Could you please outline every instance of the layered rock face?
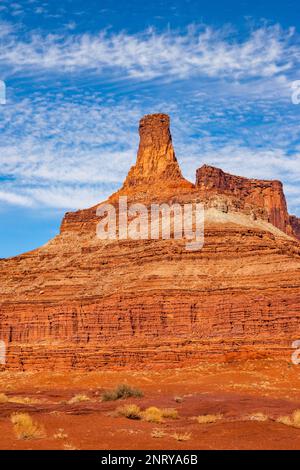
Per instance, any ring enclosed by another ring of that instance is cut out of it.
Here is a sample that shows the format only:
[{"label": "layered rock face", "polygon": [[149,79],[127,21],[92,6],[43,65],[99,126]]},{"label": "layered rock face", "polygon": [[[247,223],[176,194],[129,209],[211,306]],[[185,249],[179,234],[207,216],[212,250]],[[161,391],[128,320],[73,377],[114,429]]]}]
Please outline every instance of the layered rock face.
[{"label": "layered rock face", "polygon": [[276,180],[272,181],[251,179],[232,175],[224,172],[220,169],[204,165],[196,171],[196,186],[205,197],[208,193],[212,194],[231,195],[237,200],[240,209],[251,208],[253,217],[257,215],[266,220],[286,233],[292,235],[293,229],[287,209],[286,200],[283,191],[282,183]]},{"label": "layered rock face", "polygon": [[147,206],[153,201],[166,202],[203,202],[205,209],[205,246],[199,251],[186,251],[185,240],[101,240],[96,237],[96,207],[67,214],[62,223],[60,234],[41,248],[14,258],[0,261],[0,339],[7,344],[7,369],[26,370],[44,369],[67,370],[73,368],[88,370],[108,368],[148,368],[190,365],[202,360],[225,361],[233,358],[264,357],[290,357],[292,340],[300,339],[300,253],[298,219],[288,215],[281,184],[277,182],[250,180],[226,174],[215,168],[204,166],[197,171],[196,185],[189,183],[182,176],[174,153],[169,127],[169,118],[165,115],[145,116],[140,123],[140,145],[136,164],[130,171],[121,190],[108,200],[117,206],[118,195],[127,195],[131,201],[144,201]]}]

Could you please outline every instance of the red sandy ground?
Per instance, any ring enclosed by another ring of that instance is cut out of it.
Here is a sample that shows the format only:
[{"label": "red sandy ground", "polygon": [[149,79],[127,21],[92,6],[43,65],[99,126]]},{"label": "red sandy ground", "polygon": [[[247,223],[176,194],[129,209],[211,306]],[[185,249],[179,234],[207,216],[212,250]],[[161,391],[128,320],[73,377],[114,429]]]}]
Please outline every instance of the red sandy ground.
[{"label": "red sandy ground", "polygon": [[[179,449],[300,449],[300,429],[276,422],[278,416],[287,415],[300,408],[300,367],[284,362],[263,360],[226,364],[201,364],[197,367],[162,371],[126,372],[49,373],[0,373],[0,392],[5,393],[11,400],[7,403],[0,403],[0,449]],[[143,409],[150,406],[178,409],[178,419],[165,419],[161,425],[114,416],[115,408],[126,403],[136,403]],[[17,411],[28,412],[34,420],[44,426],[46,435],[41,439],[17,440],[10,418],[10,414]],[[101,402],[101,393],[124,382],[142,390],[144,398]],[[222,419],[212,424],[199,424],[195,418],[201,415],[222,413]],[[86,394],[91,400],[69,405],[68,400],[78,393]],[[265,421],[255,421],[251,415],[260,411],[269,418]],[[189,439],[182,442],[172,437],[176,433],[189,433]],[[161,438],[151,437],[153,429],[163,430],[166,435]],[[30,404],[15,403],[20,399],[29,398]],[[53,437],[62,429],[63,438]],[[183,400],[179,403],[174,398],[179,396]]]}]

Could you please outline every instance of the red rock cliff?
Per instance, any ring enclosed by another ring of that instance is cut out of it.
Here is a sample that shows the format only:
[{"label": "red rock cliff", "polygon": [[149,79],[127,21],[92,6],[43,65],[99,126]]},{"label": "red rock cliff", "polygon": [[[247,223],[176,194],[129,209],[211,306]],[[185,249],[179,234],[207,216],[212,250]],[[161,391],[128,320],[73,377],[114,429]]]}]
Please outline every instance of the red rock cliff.
[{"label": "red rock cliff", "polygon": [[126,178],[123,186],[117,195],[125,194],[130,197],[132,194],[136,197],[142,194],[147,194],[151,193],[155,196],[165,194],[173,195],[187,188],[189,189],[193,188],[193,184],[184,179],[175,155],[170,130],[170,119],[168,115],[164,114],[145,115],[140,121],[139,128],[140,141],[138,150],[136,163],[130,170]]},{"label": "red rock cliff", "polygon": [[174,151],[170,130],[170,119],[168,115],[162,114],[154,114],[146,116],[140,120],[139,129],[140,140],[137,157],[136,165],[131,168],[124,183],[124,188],[141,184],[145,184],[158,183],[160,179],[166,184],[172,184],[184,181]]},{"label": "red rock cliff", "polygon": [[[95,235],[97,219],[95,207],[65,215],[60,234],[41,248],[17,257],[0,261],[0,339],[7,344],[7,369],[27,370],[40,369],[66,370],[73,368],[85,370],[128,367],[135,368],[171,367],[198,363],[202,359],[226,360],[228,353],[241,357],[282,356],[290,360],[292,341],[300,338],[300,242],[284,233],[288,228],[286,206],[280,183],[252,180],[228,175],[215,168],[203,167],[197,172],[196,187],[182,178],[174,153],[169,130],[169,119],[164,115],[153,115],[142,119],[140,129],[141,141],[136,165],[131,169],[123,187],[110,201],[115,202],[118,194],[128,194],[132,200],[169,202],[175,200],[182,202],[203,201],[207,209],[204,249],[194,252],[186,251],[184,240],[99,240]],[[296,234],[298,220],[289,219]]]},{"label": "red rock cliff", "polygon": [[242,205],[247,205],[252,206],[253,210],[258,209],[262,209],[265,213],[269,222],[281,230],[288,234],[293,234],[293,229],[287,209],[286,200],[283,191],[282,182],[275,180],[271,181],[265,180],[250,179],[225,173],[221,169],[204,165],[196,171],[196,187],[200,190],[202,194],[213,194],[215,193],[224,195],[228,194],[233,196],[239,200]]}]

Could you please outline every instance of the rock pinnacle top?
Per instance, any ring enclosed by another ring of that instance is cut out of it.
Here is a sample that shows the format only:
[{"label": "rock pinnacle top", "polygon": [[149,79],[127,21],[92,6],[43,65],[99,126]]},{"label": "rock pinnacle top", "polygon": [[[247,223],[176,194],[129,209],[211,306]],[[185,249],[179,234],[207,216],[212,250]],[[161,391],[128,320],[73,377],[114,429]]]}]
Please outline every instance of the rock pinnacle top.
[{"label": "rock pinnacle top", "polygon": [[163,182],[165,186],[181,183],[188,183],[183,177],[178,163],[174,151],[170,129],[170,119],[168,115],[164,114],[153,114],[144,116],[140,121],[139,128],[140,141],[138,151],[136,164],[130,170],[124,183],[123,189],[127,189],[138,186],[145,185],[154,184]]}]

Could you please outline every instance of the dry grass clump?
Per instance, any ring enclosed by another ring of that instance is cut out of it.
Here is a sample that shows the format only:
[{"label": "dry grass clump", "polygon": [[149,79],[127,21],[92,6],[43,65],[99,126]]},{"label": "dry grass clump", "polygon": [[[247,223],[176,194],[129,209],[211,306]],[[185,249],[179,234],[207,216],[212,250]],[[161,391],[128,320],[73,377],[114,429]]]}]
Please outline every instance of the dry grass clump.
[{"label": "dry grass clump", "polygon": [[22,404],[37,404],[41,403],[41,401],[40,399],[36,399],[28,397],[20,397],[14,396],[9,399],[9,402],[13,403]]},{"label": "dry grass clump", "polygon": [[155,423],[161,423],[163,420],[163,415],[162,410],[154,406],[152,406],[148,408],[143,412],[142,416],[145,421]]},{"label": "dry grass clump", "polygon": [[117,386],[114,390],[104,392],[102,395],[102,401],[114,401],[119,399],[134,398],[138,398],[143,397],[143,392],[138,389],[133,388],[125,384],[122,384]]},{"label": "dry grass clump", "polygon": [[176,409],[170,408],[160,409],[154,406],[152,406],[148,408],[143,412],[143,419],[146,421],[154,423],[162,423],[164,418],[168,419],[177,419],[178,417],[178,412]]},{"label": "dry grass clump", "polygon": [[162,438],[166,436],[166,433],[162,430],[158,428],[156,428],[152,430],[151,435],[152,438]]},{"label": "dry grass clump", "polygon": [[170,408],[161,409],[154,406],[149,407],[143,411],[137,405],[133,404],[124,405],[124,406],[116,408],[116,414],[120,416],[124,416],[130,419],[142,419],[148,422],[155,423],[162,423],[164,418],[174,419],[178,418],[178,413],[176,409]]},{"label": "dry grass clump", "polygon": [[76,446],[74,446],[74,445],[70,443],[66,443],[65,445],[64,443],[64,448],[65,450],[69,450],[72,451],[77,450]]},{"label": "dry grass clump", "polygon": [[292,426],[293,425],[292,420],[290,416],[281,416],[276,419],[276,420],[278,423],[283,424],[288,426]]},{"label": "dry grass clump", "polygon": [[64,431],[64,429],[60,428],[59,427],[57,434],[56,432],[53,436],[54,439],[61,439],[59,440],[67,439],[68,437],[68,436]]},{"label": "dry grass clump", "polygon": [[134,420],[138,420],[142,418],[142,413],[140,409],[137,405],[133,404],[129,404],[119,407],[118,407],[116,411],[117,415],[126,417],[126,418]]},{"label": "dry grass clump", "polygon": [[186,441],[190,440],[191,436],[191,433],[179,433],[175,432],[171,437],[172,437],[176,440],[179,441]]},{"label": "dry grass clump", "polygon": [[172,408],[166,408],[162,409],[162,414],[163,418],[170,419],[177,419],[178,417],[178,411],[176,409]]},{"label": "dry grass clump", "polygon": [[211,424],[216,422],[222,419],[223,415],[221,414],[208,414],[206,415],[201,415],[196,418],[199,424]]},{"label": "dry grass clump", "polygon": [[0,393],[0,403],[6,403],[10,400],[9,399],[6,394],[2,393]]},{"label": "dry grass clump", "polygon": [[267,421],[269,419],[268,416],[261,412],[257,412],[248,416],[248,419],[252,421],[256,421],[263,422]]},{"label": "dry grass clump", "polygon": [[294,411],[291,416],[283,416],[279,417],[276,421],[279,423],[297,428],[300,428],[300,410],[298,409]]},{"label": "dry grass clump", "polygon": [[90,399],[87,395],[83,394],[78,394],[73,397],[66,403],[71,404],[73,404],[83,402],[90,401]]},{"label": "dry grass clump", "polygon": [[37,439],[41,438],[45,436],[45,432],[43,427],[34,421],[28,413],[22,413],[18,412],[11,415],[11,421],[13,425],[16,436],[20,439]]},{"label": "dry grass clump", "polygon": [[292,415],[293,419],[294,425],[297,425],[297,427],[300,427],[300,410],[295,410]]}]

